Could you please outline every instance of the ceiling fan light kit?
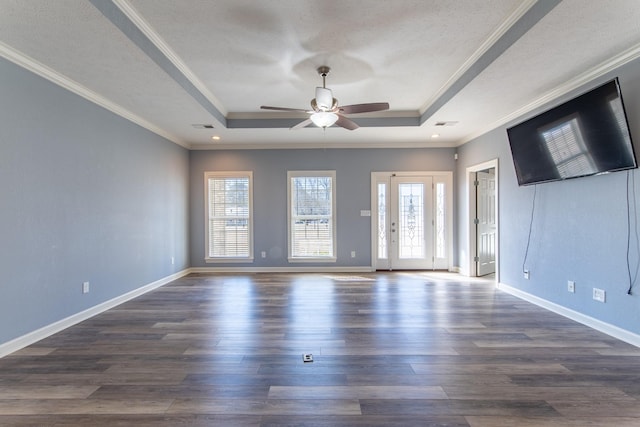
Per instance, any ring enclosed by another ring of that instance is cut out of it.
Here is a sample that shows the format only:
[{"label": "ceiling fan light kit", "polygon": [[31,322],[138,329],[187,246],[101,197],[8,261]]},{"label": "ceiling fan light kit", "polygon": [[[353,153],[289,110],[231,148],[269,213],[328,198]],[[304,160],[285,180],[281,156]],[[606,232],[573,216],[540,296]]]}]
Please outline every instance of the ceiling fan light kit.
[{"label": "ceiling fan light kit", "polygon": [[312,114],[310,118],[313,123],[317,126],[323,128],[329,127],[336,123],[338,119],[338,115],[332,112],[320,111],[321,112],[316,112]]},{"label": "ceiling fan light kit", "polygon": [[295,111],[304,112],[311,115],[309,118],[291,128],[293,130],[305,127],[312,123],[319,127],[324,128],[334,125],[350,130],[354,130],[359,127],[356,123],[343,115],[388,110],[390,105],[385,102],[358,104],[350,105],[339,107],[337,99],[333,97],[332,91],[326,87],[326,77],[331,69],[326,66],[322,66],[317,69],[318,74],[323,78],[323,87],[316,87],[315,98],[311,100],[312,111],[301,109],[283,107],[261,106],[261,109],[285,111]]}]

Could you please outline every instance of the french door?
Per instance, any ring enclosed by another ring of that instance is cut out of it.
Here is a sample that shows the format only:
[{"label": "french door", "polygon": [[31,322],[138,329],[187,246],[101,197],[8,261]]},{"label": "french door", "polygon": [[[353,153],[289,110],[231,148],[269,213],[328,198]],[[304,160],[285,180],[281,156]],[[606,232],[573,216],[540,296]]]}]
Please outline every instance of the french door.
[{"label": "french door", "polygon": [[372,176],[372,200],[374,200],[372,212],[372,241],[374,245],[375,269],[380,270],[437,269],[448,269],[450,256],[450,217],[450,202],[451,174],[434,175],[422,172],[405,173],[390,173],[374,172]]}]

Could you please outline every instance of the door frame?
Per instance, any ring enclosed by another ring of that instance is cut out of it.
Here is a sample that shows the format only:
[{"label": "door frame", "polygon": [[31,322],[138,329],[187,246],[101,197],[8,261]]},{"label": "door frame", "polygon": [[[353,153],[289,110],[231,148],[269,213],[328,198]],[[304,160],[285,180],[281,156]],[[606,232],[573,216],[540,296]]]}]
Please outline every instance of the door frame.
[{"label": "door frame", "polygon": [[496,247],[495,252],[496,260],[495,264],[496,268],[495,276],[497,282],[499,282],[500,266],[499,261],[500,243],[499,192],[499,179],[498,158],[492,160],[471,166],[466,168],[466,178],[468,210],[467,214],[468,218],[467,241],[467,252],[469,255],[467,262],[467,270],[466,275],[472,277],[477,277],[477,271],[475,258],[478,256],[477,251],[477,229],[474,220],[477,216],[476,195],[476,188],[474,184],[476,172],[482,171],[493,168],[495,169],[495,176],[496,194],[495,201],[496,223]]},{"label": "door frame", "polygon": [[378,211],[377,200],[375,196],[377,193],[377,178],[386,176],[390,177],[394,175],[398,177],[427,176],[443,178],[447,186],[445,214],[447,249],[447,271],[454,271],[453,260],[454,249],[453,234],[453,222],[455,218],[453,210],[453,206],[455,195],[453,181],[453,171],[373,171],[371,174],[370,188],[371,202],[371,209],[366,214],[371,216],[370,224],[371,228],[371,270],[376,272],[377,249],[376,251],[378,234],[377,225],[377,219]]}]

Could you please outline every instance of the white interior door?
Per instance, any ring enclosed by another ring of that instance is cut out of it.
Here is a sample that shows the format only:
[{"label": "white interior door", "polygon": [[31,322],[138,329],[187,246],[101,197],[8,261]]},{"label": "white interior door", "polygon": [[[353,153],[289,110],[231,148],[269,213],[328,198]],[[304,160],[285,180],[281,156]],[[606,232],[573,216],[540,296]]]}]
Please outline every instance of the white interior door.
[{"label": "white interior door", "polygon": [[451,205],[450,185],[451,175],[446,173],[435,176],[422,172],[396,174],[377,172],[372,174],[372,217],[372,238],[374,245],[375,268],[379,270],[408,269],[449,269],[449,244],[451,237],[450,217]]},{"label": "white interior door", "polygon": [[476,209],[477,257],[478,261],[477,266],[477,275],[482,276],[495,273],[496,267],[496,232],[497,228],[496,217],[496,188],[495,169],[491,169],[484,171],[480,171],[476,173],[477,192],[476,193]]}]

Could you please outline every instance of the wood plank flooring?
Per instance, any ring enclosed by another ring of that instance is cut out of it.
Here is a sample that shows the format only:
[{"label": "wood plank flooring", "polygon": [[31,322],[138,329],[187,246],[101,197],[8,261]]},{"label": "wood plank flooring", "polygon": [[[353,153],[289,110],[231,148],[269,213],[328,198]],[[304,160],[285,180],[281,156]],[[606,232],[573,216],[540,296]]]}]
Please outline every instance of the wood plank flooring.
[{"label": "wood plank flooring", "polygon": [[[104,313],[0,360],[0,426],[437,426],[460,427],[541,426],[640,426],[640,349],[624,343],[496,290],[493,282],[444,273],[396,272],[372,274],[192,274]],[[305,353],[314,354],[312,363],[302,362]]]}]

